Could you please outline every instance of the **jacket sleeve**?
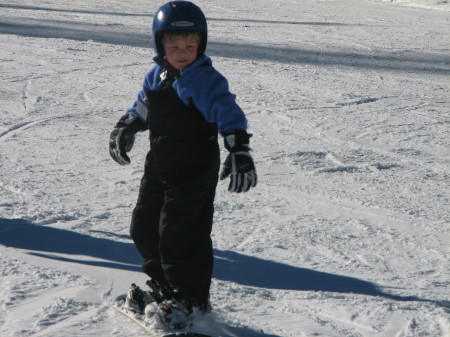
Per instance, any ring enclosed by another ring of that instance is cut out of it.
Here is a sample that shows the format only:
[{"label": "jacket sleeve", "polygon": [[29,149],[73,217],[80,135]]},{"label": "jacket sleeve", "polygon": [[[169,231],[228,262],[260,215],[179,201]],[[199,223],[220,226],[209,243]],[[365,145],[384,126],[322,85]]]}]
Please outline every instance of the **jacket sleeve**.
[{"label": "jacket sleeve", "polygon": [[126,111],[126,114],[137,116],[142,123],[144,131],[147,127],[147,123],[149,110],[147,98],[145,92],[150,89],[153,91],[159,82],[159,68],[160,67],[156,66],[145,76],[142,90],[138,94],[137,98],[134,103],[133,106]]},{"label": "jacket sleeve", "polygon": [[174,87],[178,94],[185,104],[189,104],[191,100],[195,105],[203,114],[206,120],[211,123],[215,123],[222,134],[234,130],[247,130],[247,120],[243,111],[236,102],[236,96],[230,92],[228,82],[225,77],[211,66],[201,66],[192,71],[183,75],[174,83]]},{"label": "jacket sleeve", "polygon": [[126,113],[128,115],[132,115],[138,117],[138,118],[141,122],[144,128],[147,124],[148,113],[147,100],[143,89],[138,94],[138,96],[132,107],[127,110]]}]

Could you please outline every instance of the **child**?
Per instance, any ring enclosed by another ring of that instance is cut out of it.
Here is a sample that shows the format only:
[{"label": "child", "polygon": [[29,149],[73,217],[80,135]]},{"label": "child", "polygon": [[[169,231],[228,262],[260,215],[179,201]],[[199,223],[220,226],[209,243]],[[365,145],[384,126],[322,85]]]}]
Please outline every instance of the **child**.
[{"label": "child", "polygon": [[220,179],[230,176],[229,192],[246,192],[257,184],[257,177],[249,146],[249,136],[246,131],[247,121],[243,112],[235,101],[235,96],[229,92],[227,80],[212,67],[211,59],[204,54],[207,43],[207,25],[205,17],[200,8],[188,1],[173,1],[162,6],[156,13],[153,23],[153,43],[157,55],[154,59],[156,64],[145,77],[143,88],[134,104],[118,122],[110,135],[110,154],[114,160],[123,165],[131,163],[127,154],[133,146],[135,132],[150,129],[150,150],[147,155],[137,203],[132,215],[130,234],[138,250],[143,257],[143,271],[149,276],[164,300],[160,305],[160,315],[166,323],[174,323],[173,313],[175,309],[189,316],[193,311],[208,312],[209,308],[209,292],[213,267],[213,251],[210,237],[213,219],[214,201],[220,163],[218,140],[218,131],[224,138],[224,144],[229,153],[224,163]]}]

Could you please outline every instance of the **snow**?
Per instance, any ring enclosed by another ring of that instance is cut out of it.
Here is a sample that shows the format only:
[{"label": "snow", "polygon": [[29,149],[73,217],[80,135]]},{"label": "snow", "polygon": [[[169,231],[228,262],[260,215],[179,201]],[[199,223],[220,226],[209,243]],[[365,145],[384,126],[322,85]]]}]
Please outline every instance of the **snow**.
[{"label": "snow", "polygon": [[[259,186],[245,194],[229,194],[226,181],[218,185],[214,230],[215,268],[211,298],[214,309],[234,335],[242,337],[282,336],[373,337],[449,336],[449,280],[450,114],[449,1],[323,0],[248,1],[232,0],[198,1],[211,26],[208,49],[216,68],[225,75],[249,119],[253,152],[259,175]],[[148,143],[146,134],[140,134],[130,155],[133,163],[123,168],[108,158],[108,136],[115,122],[132,103],[152,62],[153,51],[149,47],[152,15],[164,1],[62,0],[55,3],[41,0],[5,1],[0,4],[1,59],[0,126],[0,336],[145,336],[145,331],[108,307],[109,300],[126,291],[132,281],[143,285],[147,277],[140,271],[140,259],[128,235],[130,215],[136,199]]]},{"label": "snow", "polygon": [[405,6],[416,7],[418,8],[429,9],[448,11],[450,11],[449,1],[447,0],[416,0],[412,1],[404,0],[377,0],[379,1],[390,2]]}]

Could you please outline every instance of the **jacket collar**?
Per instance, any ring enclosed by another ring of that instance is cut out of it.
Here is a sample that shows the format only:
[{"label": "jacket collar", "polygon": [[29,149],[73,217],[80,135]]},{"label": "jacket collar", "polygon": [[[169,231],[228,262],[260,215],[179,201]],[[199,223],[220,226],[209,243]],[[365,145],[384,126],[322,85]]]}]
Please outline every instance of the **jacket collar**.
[{"label": "jacket collar", "polygon": [[176,76],[195,68],[199,65],[208,64],[208,65],[212,65],[212,60],[207,55],[203,54],[195,61],[187,67],[182,71],[181,72],[177,70],[171,65],[168,63],[165,57],[156,56],[153,59],[157,64],[167,70],[170,75]]}]

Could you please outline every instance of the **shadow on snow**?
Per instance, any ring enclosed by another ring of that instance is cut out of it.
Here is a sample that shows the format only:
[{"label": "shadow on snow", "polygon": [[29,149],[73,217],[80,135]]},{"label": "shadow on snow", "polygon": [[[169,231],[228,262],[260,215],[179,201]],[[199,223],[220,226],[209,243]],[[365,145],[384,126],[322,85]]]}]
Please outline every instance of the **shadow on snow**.
[{"label": "shadow on snow", "polygon": [[[29,254],[58,260],[95,266],[134,271],[141,271],[141,258],[134,245],[130,243],[118,242],[110,239],[98,238],[83,234],[67,230],[41,225],[35,225],[27,220],[19,219],[8,219],[0,218],[0,244],[7,246],[30,251]],[[59,254],[83,256],[94,258],[96,260],[88,260],[77,258],[69,258],[65,256],[54,255]]]},{"label": "shadow on snow", "polygon": [[270,289],[343,293],[349,293],[381,297],[398,301],[428,301],[414,296],[401,296],[389,294],[382,291],[378,286],[373,283],[356,278],[312,270],[288,265],[277,262],[265,260],[252,256],[248,256],[232,251],[221,251],[215,250],[215,270],[214,277],[221,280],[234,282],[242,285]]},{"label": "shadow on snow", "polygon": [[[26,5],[0,4],[0,8],[4,8],[24,10],[68,13],[87,14],[111,16],[127,16],[134,17],[136,16],[153,18],[153,14],[144,13],[116,12],[93,10],[73,9],[55,8]],[[237,19],[217,18],[207,17],[207,21],[212,21],[237,22],[275,24],[305,25],[341,26],[358,26],[361,24],[350,24],[334,22],[319,22],[297,21],[269,20],[247,19]]]},{"label": "shadow on snow", "polygon": [[[381,52],[375,52],[368,55],[338,50],[332,51],[311,50],[300,48],[280,46],[241,44],[213,41],[209,40],[207,54],[214,56],[294,64],[337,65],[360,68],[383,70],[412,71],[435,73],[446,73],[450,72],[447,66],[449,59],[445,57],[422,53],[394,55]],[[150,22],[146,32],[138,32],[124,31],[123,24],[103,25],[83,22],[39,19],[20,17],[1,17],[0,22],[0,33],[40,38],[58,38],[85,41],[91,40],[96,42],[147,48],[151,46]],[[284,22],[286,24],[323,25],[345,25],[340,23],[312,22]],[[267,23],[284,23],[283,22],[265,22]]]},{"label": "shadow on snow", "polygon": [[[113,239],[99,238],[67,230],[35,224],[23,219],[8,219],[0,218],[0,244],[6,246],[30,251],[29,254],[61,261],[83,264],[94,266],[135,271],[140,271],[141,258],[132,243],[118,242]],[[386,293],[373,283],[356,278],[287,265],[282,263],[266,260],[231,251],[215,250],[215,265],[214,278],[247,286],[271,289],[302,291],[316,291],[340,293],[350,293],[381,297],[398,301],[424,301],[431,302],[444,307],[448,307],[448,303],[427,300],[412,296],[405,297]],[[82,256],[94,258],[90,260],[79,258]],[[117,234],[101,232],[113,237]],[[78,258],[71,258],[66,255],[76,255]]]}]

